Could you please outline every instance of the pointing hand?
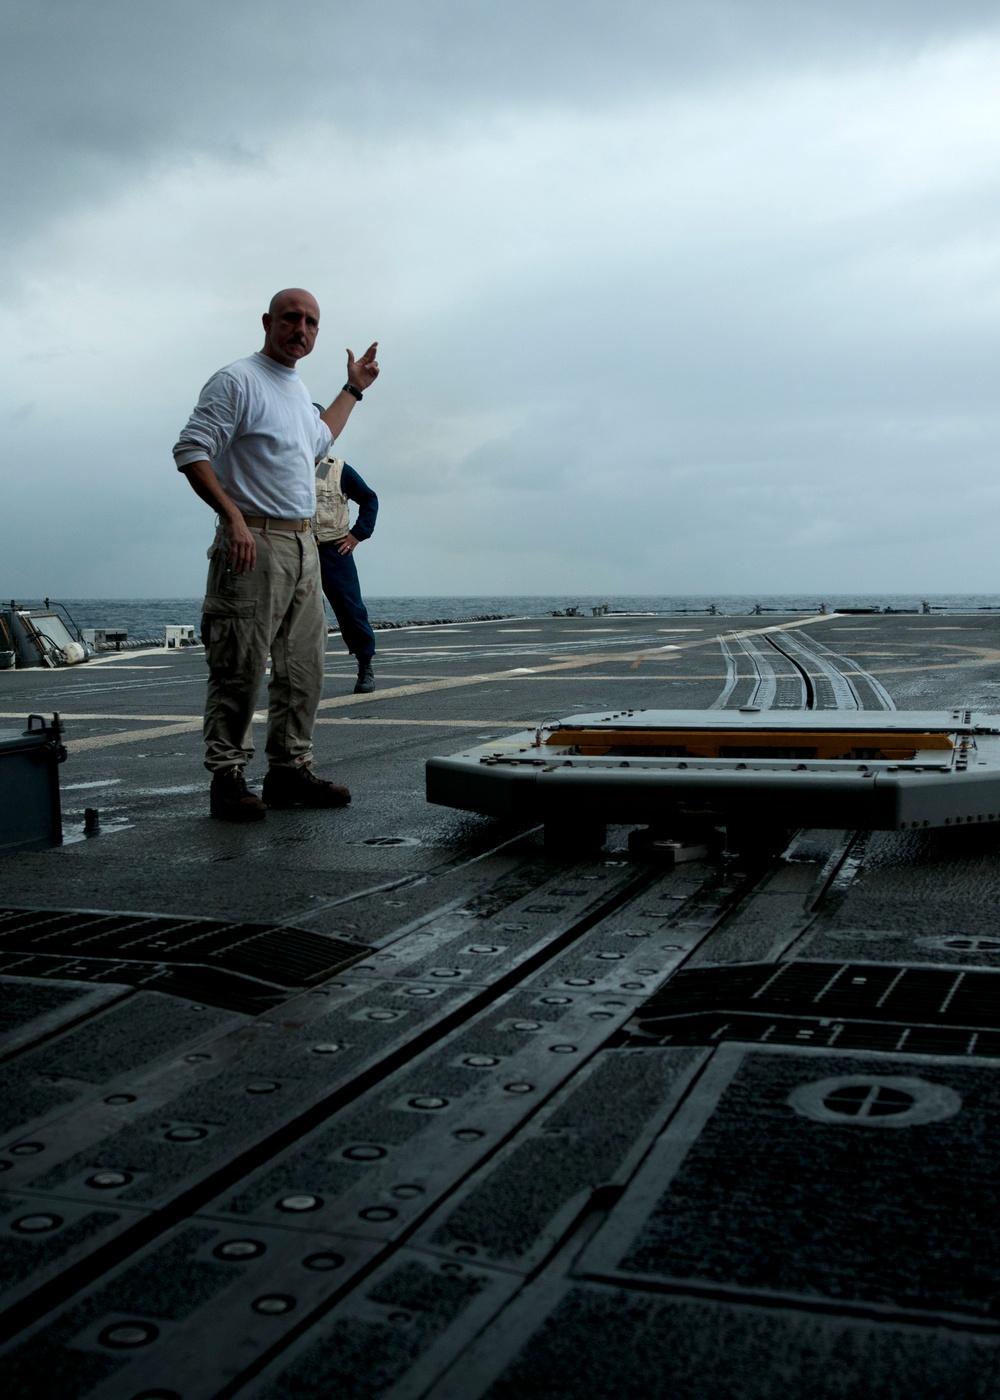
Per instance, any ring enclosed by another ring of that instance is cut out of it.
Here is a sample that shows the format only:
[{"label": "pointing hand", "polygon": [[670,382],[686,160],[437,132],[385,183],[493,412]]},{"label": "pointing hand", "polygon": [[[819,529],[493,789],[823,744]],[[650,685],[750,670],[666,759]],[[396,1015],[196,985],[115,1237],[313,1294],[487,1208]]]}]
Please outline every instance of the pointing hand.
[{"label": "pointing hand", "polygon": [[378,342],[374,342],[357,360],[350,349],[347,350],[347,381],[361,391],[367,390],[379,374],[379,366],[376,358]]}]

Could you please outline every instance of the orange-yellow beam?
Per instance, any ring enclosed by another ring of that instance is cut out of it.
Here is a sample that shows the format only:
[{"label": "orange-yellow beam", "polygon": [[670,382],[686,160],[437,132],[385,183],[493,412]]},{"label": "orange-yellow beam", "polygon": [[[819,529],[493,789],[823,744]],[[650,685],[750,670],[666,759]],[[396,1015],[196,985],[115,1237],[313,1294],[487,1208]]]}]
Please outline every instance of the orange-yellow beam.
[{"label": "orange-yellow beam", "polygon": [[952,751],[954,745],[949,735],[940,733],[913,733],[802,731],[764,732],[751,729],[723,730],[566,729],[552,732],[546,738],[547,745],[574,746],[589,754],[605,754],[612,749],[675,749],[693,757],[726,757],[726,750],[792,750],[818,758],[836,758],[855,755],[859,751],[878,751],[885,759],[908,760],[921,750]]}]

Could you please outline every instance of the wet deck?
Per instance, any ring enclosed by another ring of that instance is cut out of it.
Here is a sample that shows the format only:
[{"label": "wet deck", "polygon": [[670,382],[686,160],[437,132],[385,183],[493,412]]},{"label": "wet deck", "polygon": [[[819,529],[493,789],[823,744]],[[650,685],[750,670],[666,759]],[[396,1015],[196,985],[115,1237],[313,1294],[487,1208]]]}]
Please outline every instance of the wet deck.
[{"label": "wet deck", "polygon": [[[622,827],[602,852],[557,858],[540,836],[424,803],[423,760],[553,717],[619,707],[1000,708],[1000,620],[987,615],[723,619],[700,617],[527,619],[390,632],[380,637],[377,692],[360,698],[335,637],[317,738],[318,770],[353,788],[349,810],[277,813],[246,829],[210,821],[200,751],[202,652],[126,654],[73,671],[0,673],[0,725],[57,710],[65,716],[70,755],[61,772],[66,844],[0,860],[3,908],[29,911],[0,921],[5,1089],[1,1221],[8,1394],[110,1400],[201,1400],[224,1396],[582,1400],[586,1397],[988,1397],[1000,1391],[1000,1074],[1000,837],[985,829],[918,835],[801,831],[777,862],[745,857],[668,869],[628,857]],[[100,835],[83,836],[84,808],[100,809]]]}]

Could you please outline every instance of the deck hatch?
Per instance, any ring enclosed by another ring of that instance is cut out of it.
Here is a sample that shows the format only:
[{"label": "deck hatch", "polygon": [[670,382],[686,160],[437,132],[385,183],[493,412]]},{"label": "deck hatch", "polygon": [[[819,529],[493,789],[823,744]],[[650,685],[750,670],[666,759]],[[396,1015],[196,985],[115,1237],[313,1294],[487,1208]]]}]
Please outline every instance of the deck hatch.
[{"label": "deck hatch", "polygon": [[[626,1279],[635,1287],[656,1287],[842,1311],[851,1307],[928,1322],[975,1323],[996,1333],[1000,1292],[999,1192],[996,1175],[998,1091],[994,1072],[981,1065],[924,1066],[900,1056],[875,1064],[867,1056],[746,1053],[733,1047],[720,1053],[633,1179],[618,1205],[574,1264],[574,1273],[607,1282]],[[792,1393],[846,1396],[848,1385],[792,1387]],[[862,1385],[854,1394],[881,1395],[884,1390]],[[844,1091],[857,1089],[864,1095],[852,1103]],[[930,1393],[918,1382],[913,1394]]]},{"label": "deck hatch", "polygon": [[1000,973],[956,968],[945,969],[862,963],[791,962],[782,965],[776,976],[774,964],[757,964],[734,968],[696,969],[676,974],[664,990],[648,1000],[616,1038],[618,1044],[708,1045],[731,1041],[891,1051],[1000,1058]]},{"label": "deck hatch", "polygon": [[47,909],[1,908],[0,913],[0,971],[12,975],[119,984],[170,993],[231,1010],[258,1012],[285,999],[290,989],[311,985],[370,955],[372,948],[306,930],[270,924]]}]

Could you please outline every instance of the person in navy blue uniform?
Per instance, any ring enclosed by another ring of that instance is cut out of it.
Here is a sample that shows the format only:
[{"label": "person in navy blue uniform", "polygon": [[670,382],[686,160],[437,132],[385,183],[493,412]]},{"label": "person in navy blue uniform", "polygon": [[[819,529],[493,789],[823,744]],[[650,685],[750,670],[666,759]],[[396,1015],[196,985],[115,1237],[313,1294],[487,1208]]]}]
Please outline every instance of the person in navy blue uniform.
[{"label": "person in navy blue uniform", "polygon": [[[324,456],[316,462],[317,511],[313,524],[318,547],[323,590],[334,612],[345,646],[356,659],[359,670],[354,693],[369,693],[375,689],[373,664],[375,637],[362,596],[359,578],[353,555],[359,543],[372,536],[378,512],[378,497],[351,466],[338,457]],[[350,502],[359,506],[355,523],[350,525]]]}]

